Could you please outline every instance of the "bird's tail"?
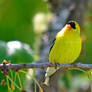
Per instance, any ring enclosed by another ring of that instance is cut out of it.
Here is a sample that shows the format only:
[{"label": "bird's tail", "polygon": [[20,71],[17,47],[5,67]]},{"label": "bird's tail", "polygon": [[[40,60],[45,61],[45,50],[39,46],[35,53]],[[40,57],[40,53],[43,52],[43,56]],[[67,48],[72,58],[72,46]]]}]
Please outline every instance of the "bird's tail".
[{"label": "bird's tail", "polygon": [[44,84],[49,85],[49,77],[55,73],[60,67],[54,68],[56,67],[48,67],[46,71],[45,77],[45,81]]}]

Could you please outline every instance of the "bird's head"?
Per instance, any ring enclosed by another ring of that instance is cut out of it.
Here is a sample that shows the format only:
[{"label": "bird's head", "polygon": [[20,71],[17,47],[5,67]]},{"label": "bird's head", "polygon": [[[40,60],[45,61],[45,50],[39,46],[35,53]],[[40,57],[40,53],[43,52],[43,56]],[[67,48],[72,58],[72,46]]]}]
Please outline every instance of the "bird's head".
[{"label": "bird's head", "polygon": [[68,36],[66,35],[70,36],[73,36],[78,35],[79,37],[80,33],[80,28],[79,24],[75,21],[69,21],[63,28],[60,32],[57,33],[56,37],[58,38],[62,36]]},{"label": "bird's head", "polygon": [[66,31],[69,31],[74,32],[80,34],[80,28],[79,24],[75,21],[69,21],[65,26]]}]

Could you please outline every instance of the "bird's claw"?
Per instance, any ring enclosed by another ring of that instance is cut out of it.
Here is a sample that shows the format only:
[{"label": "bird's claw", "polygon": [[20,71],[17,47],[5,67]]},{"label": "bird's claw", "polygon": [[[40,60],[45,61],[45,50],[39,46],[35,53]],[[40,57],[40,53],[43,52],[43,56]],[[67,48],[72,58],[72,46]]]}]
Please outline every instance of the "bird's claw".
[{"label": "bird's claw", "polygon": [[55,67],[56,70],[59,64],[60,65],[59,63],[58,63],[54,63]]}]

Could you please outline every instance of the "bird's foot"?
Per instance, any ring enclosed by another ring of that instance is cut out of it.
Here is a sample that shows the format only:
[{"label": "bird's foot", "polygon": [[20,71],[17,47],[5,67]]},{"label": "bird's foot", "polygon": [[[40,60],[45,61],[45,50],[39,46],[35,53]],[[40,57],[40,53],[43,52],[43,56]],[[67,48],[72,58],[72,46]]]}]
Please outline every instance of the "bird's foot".
[{"label": "bird's foot", "polygon": [[56,70],[59,64],[60,65],[59,63],[58,63],[54,63],[55,67]]}]

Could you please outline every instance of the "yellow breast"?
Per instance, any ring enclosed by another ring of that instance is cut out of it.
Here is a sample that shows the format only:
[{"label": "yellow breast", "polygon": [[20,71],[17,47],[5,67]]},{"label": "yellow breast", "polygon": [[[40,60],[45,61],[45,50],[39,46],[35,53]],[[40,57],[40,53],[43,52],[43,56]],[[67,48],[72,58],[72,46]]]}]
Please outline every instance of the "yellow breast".
[{"label": "yellow breast", "polygon": [[50,52],[49,57],[49,62],[55,63],[53,62],[63,64],[72,63],[77,59],[80,54],[81,50],[81,41],[80,37],[75,35],[74,36],[72,35],[68,35],[70,36],[66,36],[58,37],[60,36],[57,37],[55,42]]}]

